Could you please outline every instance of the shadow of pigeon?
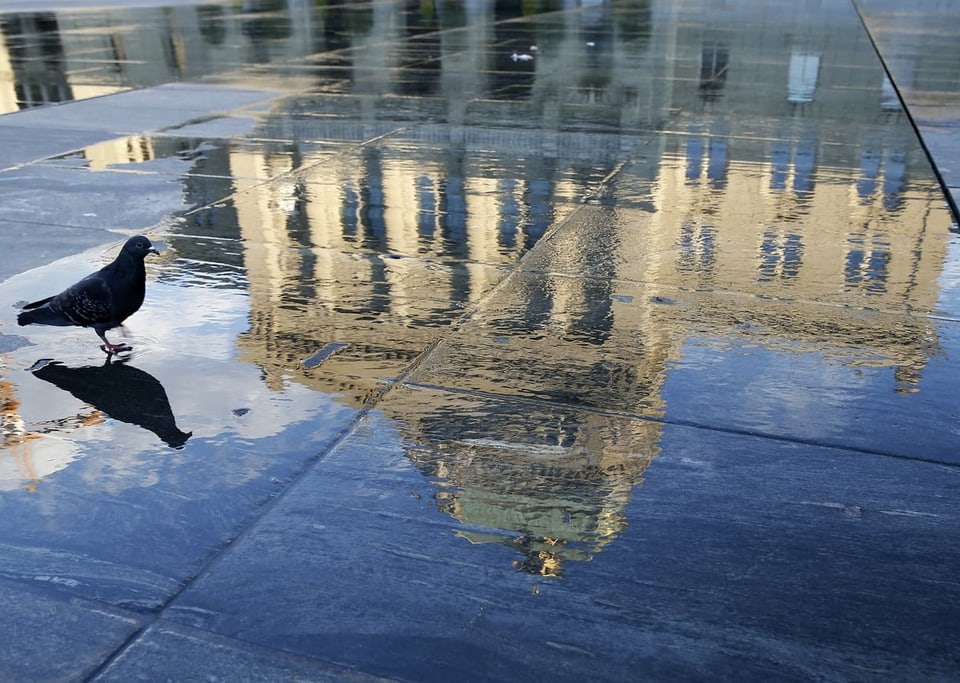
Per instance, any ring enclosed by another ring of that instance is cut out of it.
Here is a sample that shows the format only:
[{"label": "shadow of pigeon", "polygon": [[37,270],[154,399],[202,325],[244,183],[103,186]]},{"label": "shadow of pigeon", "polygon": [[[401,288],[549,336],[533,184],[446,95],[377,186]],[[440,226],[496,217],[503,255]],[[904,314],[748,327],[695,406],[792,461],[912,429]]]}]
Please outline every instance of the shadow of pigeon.
[{"label": "shadow of pigeon", "polygon": [[180,449],[191,436],[193,432],[184,432],[178,428],[164,388],[156,378],[146,372],[120,361],[111,362],[109,358],[103,366],[68,367],[57,361],[39,362],[30,369],[35,376],[68,392],[78,399],[117,420],[139,426],[152,432],[168,445]]}]

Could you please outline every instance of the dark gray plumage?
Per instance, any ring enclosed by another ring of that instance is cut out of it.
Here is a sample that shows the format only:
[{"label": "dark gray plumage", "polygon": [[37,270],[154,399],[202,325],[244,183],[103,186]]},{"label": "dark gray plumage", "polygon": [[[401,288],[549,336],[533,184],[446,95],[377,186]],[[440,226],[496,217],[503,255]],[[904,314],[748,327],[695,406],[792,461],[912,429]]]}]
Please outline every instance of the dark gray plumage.
[{"label": "dark gray plumage", "polygon": [[101,348],[109,354],[130,350],[129,345],[109,343],[105,335],[108,330],[120,326],[123,321],[139,309],[145,297],[145,272],[144,259],[149,253],[159,254],[147,237],[136,236],[127,240],[113,262],[56,295],[27,304],[18,316],[19,325],[39,324],[43,325],[92,327],[104,343]]}]

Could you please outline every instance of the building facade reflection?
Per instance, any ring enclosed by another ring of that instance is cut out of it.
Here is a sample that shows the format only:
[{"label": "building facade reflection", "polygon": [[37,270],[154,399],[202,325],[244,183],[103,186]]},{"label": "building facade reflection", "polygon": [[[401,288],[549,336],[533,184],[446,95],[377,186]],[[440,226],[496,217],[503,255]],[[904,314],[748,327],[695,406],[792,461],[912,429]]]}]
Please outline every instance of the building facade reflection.
[{"label": "building facade reflection", "polygon": [[621,535],[627,524],[626,508],[649,463],[658,455],[660,423],[607,416],[551,405],[530,404],[525,412],[516,413],[516,404],[481,395],[454,395],[420,389],[415,395],[404,396],[411,403],[393,415],[408,440],[407,455],[422,474],[437,485],[435,498],[438,509],[460,521],[459,536],[475,544],[493,543],[509,547],[514,553],[513,565],[520,571],[548,576],[560,576],[569,562],[588,560]]},{"label": "building facade reflection", "polygon": [[[466,390],[485,397],[520,394],[544,414],[506,415],[494,400],[476,398],[467,417],[451,415],[444,398],[393,408],[415,465],[437,482],[439,508],[459,520],[469,540],[503,542],[521,552],[520,569],[557,574],[565,561],[587,559],[622,532],[628,500],[656,451],[666,407],[659,390],[690,335],[742,336],[746,298],[760,343],[797,353],[811,350],[853,365],[894,367],[897,390],[913,391],[937,343],[926,316],[904,316],[896,333],[875,311],[934,311],[947,229],[931,208],[941,199],[910,179],[929,173],[902,112],[891,106],[874,52],[851,12],[822,4],[819,28],[788,12],[751,19],[756,3],[732,3],[709,27],[689,20],[677,2],[607,3],[588,10],[523,17],[523,3],[420,3],[396,14],[379,5],[326,6],[303,20],[292,2],[249,11],[238,28],[209,9],[200,25],[202,50],[221,53],[254,43],[257,68],[237,74],[237,80],[269,78],[272,55],[311,55],[296,73],[310,85],[266,113],[249,139],[211,146],[184,184],[196,205],[170,242],[197,271],[242,270],[250,301],[250,326],[236,341],[241,356],[260,367],[269,386],[297,381],[359,407],[379,397],[452,324],[474,309],[547,233],[557,227],[551,247],[525,263],[511,299],[476,311],[483,331],[501,348],[469,361],[496,371],[465,378]],[[90,163],[126,163],[176,151],[169,136],[97,146]],[[203,60],[185,35],[171,30],[172,53],[161,61],[178,77],[189,77]],[[314,368],[300,363],[333,341],[344,349]],[[645,418],[612,423],[599,412],[606,406]],[[196,149],[203,140],[189,139],[180,149]],[[701,291],[718,292],[705,307]]]}]

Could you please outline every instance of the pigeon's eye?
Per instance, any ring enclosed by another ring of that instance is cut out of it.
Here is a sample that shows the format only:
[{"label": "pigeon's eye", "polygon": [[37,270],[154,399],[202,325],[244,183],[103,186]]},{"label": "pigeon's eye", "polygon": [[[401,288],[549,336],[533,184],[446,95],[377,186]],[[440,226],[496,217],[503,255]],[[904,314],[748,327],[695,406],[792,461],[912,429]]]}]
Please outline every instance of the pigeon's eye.
[{"label": "pigeon's eye", "polygon": [[144,246],[143,242],[139,242],[135,245],[139,248],[143,248]]}]

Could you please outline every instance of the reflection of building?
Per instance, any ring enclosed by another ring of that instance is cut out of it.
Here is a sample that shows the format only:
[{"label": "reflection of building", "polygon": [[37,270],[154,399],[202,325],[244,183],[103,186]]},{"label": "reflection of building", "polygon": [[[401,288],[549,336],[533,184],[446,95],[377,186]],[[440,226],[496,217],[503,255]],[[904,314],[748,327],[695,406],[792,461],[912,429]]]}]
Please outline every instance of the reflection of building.
[{"label": "reflection of building", "polygon": [[643,472],[658,453],[660,423],[532,404],[520,415],[498,400],[479,396],[454,396],[439,392],[419,391],[402,401],[393,417],[401,426],[408,456],[425,476],[437,483],[436,501],[439,509],[460,521],[459,535],[473,543],[498,543],[511,548],[522,556],[514,564],[523,571],[552,576],[562,573],[565,562],[588,560],[620,535],[626,526],[626,508],[635,487],[642,482]]},{"label": "reflection of building", "polygon": [[[680,290],[708,288],[763,297],[744,302],[741,295],[729,297],[730,310],[712,312],[715,321],[728,320],[733,329],[749,314],[751,324],[769,327],[773,338],[850,360],[887,358],[886,363],[920,371],[936,346],[931,322],[924,315],[902,319],[900,332],[894,338],[889,335],[890,320],[874,313],[878,310],[930,312],[936,307],[938,274],[945,256],[945,226],[929,215],[929,201],[891,201],[881,187],[862,194],[863,177],[853,158],[847,167],[819,165],[816,192],[799,192],[770,182],[778,171],[762,158],[750,163],[750,152],[763,153],[759,145],[735,141],[739,167],[726,174],[724,192],[713,192],[708,178],[690,179],[685,169],[688,164],[679,151],[665,160],[653,189],[657,211],[648,219],[659,243],[650,249],[651,255],[675,250],[675,262],[634,262],[635,273]],[[831,306],[801,305],[797,302],[828,302]],[[802,309],[804,321],[795,319]],[[902,165],[892,170],[902,174]]]},{"label": "reflection of building", "polygon": [[50,11],[25,14],[5,14],[0,17],[0,62],[3,66],[2,73],[10,74],[11,80],[0,85],[0,113],[13,111],[20,107],[30,107],[67,101],[74,97],[63,66],[64,48],[56,15]]},{"label": "reflection of building", "polygon": [[[7,379],[0,379],[0,491],[23,489],[33,491],[40,480],[68,466],[76,457],[76,448],[67,441],[55,439],[43,442],[38,440],[40,433],[29,430],[20,414],[20,403],[15,394],[15,385]],[[71,420],[79,424],[86,420],[97,421],[101,416],[94,411],[92,415],[78,415],[63,419],[65,423]],[[53,431],[61,425],[52,425]],[[51,426],[43,425],[42,430]]]},{"label": "reflection of building", "polygon": [[[266,130],[291,123],[314,139],[349,139],[359,131],[380,135],[415,122],[410,133],[369,146],[361,155],[331,156],[298,173],[290,155],[273,158],[231,153],[232,176],[264,177],[242,168],[287,165],[296,181],[271,184],[272,195],[247,186],[236,208],[251,283],[252,329],[240,340],[245,355],[277,374],[316,383],[321,375],[296,369],[296,361],[327,341],[346,341],[369,353],[338,356],[318,385],[350,393],[343,378],[368,391],[394,377],[384,360],[392,350],[399,370],[428,345],[435,331],[486,290],[498,273],[478,284],[476,263],[512,263],[545,228],[569,213],[562,201],[586,196],[592,183],[642,150],[649,156],[615,178],[616,221],[565,227],[555,262],[536,261],[538,270],[594,275],[515,289],[502,325],[483,328],[508,340],[496,358],[501,386],[469,385],[482,392],[519,392],[560,404],[615,407],[657,417],[666,411],[658,395],[670,362],[682,354],[684,334],[740,335],[746,323],[757,341],[824,353],[856,365],[895,365],[899,389],[911,390],[936,344],[926,318],[907,319],[894,336],[879,310],[932,310],[945,233],[927,217],[931,199],[907,198],[911,170],[923,161],[905,154],[907,129],[898,113],[884,108],[882,73],[868,44],[846,45],[851,26],[825,27],[825,35],[758,45],[727,30],[728,43],[706,34],[701,51],[688,60],[680,53],[691,41],[675,38],[676,25],[656,23],[647,40],[614,42],[604,79],[577,76],[578,64],[561,55],[551,70],[548,55],[536,57],[531,80],[495,86],[496,97],[463,104],[462,91],[441,73],[425,113],[446,123],[421,125],[417,97],[392,89],[390,53],[369,53],[349,81],[363,97],[313,95],[292,100],[290,121],[280,115]],[[482,412],[483,418],[453,418],[439,405],[406,408],[393,417],[407,426],[411,460],[439,481],[439,507],[465,524],[464,537],[510,544],[524,553],[523,568],[551,574],[565,560],[588,558],[619,533],[623,507],[655,450],[657,423],[634,421],[636,431],[590,441],[591,425],[574,421],[542,442],[525,432],[538,421]],[[877,97],[851,96],[845,84],[851,62],[875,77],[867,86]],[[622,306],[612,282],[619,279],[648,284],[648,294]],[[664,119],[680,129],[651,151],[644,127]],[[671,79],[657,56],[672,47],[675,70],[695,70],[688,80]],[[725,104],[749,100],[751,117],[731,116]],[[713,289],[708,313],[697,307],[697,288]],[[675,306],[658,305],[656,294],[680,292]],[[315,116],[360,105],[360,116]],[[449,60],[459,67],[484,62],[459,55]],[[530,358],[546,352],[556,356],[530,368]],[[572,92],[556,76],[590,87]],[[780,85],[751,93],[758,80]],[[425,327],[426,308],[442,313]],[[579,460],[584,454],[607,460],[607,465]],[[622,475],[601,474],[611,462]],[[628,451],[609,454],[616,443]],[[440,259],[427,274],[425,262]]]},{"label": "reflection of building", "polygon": [[[558,194],[576,195],[576,182],[560,177],[547,165],[540,176],[516,177],[517,169],[484,169],[485,159],[470,152],[438,159],[432,146],[424,149],[406,148],[404,154],[371,147],[359,157],[332,158],[289,182],[275,183],[276,195],[254,190],[257,180],[239,180],[234,208],[244,244],[245,262],[251,284],[253,328],[240,344],[256,362],[275,368],[278,374],[331,340],[351,344],[334,359],[335,373],[328,376],[326,366],[313,374],[310,382],[364,377],[365,393],[393,377],[437,337],[437,329],[450,323],[502,277],[501,265],[515,262],[565,209]],[[265,165],[271,165],[268,175],[293,169],[276,167],[287,157],[265,158],[236,149],[230,156],[231,174],[240,178],[263,177]],[[285,344],[271,344],[270,358],[262,356],[262,341],[284,339]]]},{"label": "reflection of building", "polygon": [[[896,366],[898,389],[912,390],[937,342],[925,317],[904,317],[893,335],[882,311],[931,311],[947,231],[910,179],[927,170],[911,149],[909,125],[890,104],[874,52],[849,7],[824,2],[818,27],[789,12],[743,22],[756,3],[727,2],[708,27],[686,20],[676,2],[639,3],[626,15],[620,3],[499,25],[504,4],[477,3],[459,13],[398,16],[361,4],[346,14],[332,6],[310,17],[310,45],[338,50],[311,58],[313,83],[266,115],[255,136],[270,143],[210,150],[202,163],[234,179],[232,188],[191,178],[187,194],[206,206],[188,217],[187,236],[173,244],[197,269],[244,268],[250,296],[250,327],[237,341],[243,357],[260,366],[270,387],[293,380],[361,405],[394,380],[454,321],[479,301],[546,231],[570,217],[515,290],[500,319],[491,314],[485,329],[505,342],[494,359],[501,383],[469,387],[483,393],[522,393],[557,409],[541,420],[514,419],[486,406],[467,419],[447,413],[442,402],[408,406],[394,418],[406,425],[410,457],[425,472],[440,478],[441,507],[468,526],[471,540],[514,539],[537,571],[554,572],[558,561],[588,557],[618,535],[630,492],[657,451],[658,423],[627,419],[621,429],[606,429],[593,413],[573,411],[544,433],[535,432],[569,405],[618,409],[657,418],[668,412],[660,393],[670,362],[680,358],[689,335],[717,335],[818,352],[847,364]],[[268,32],[289,49],[302,24],[275,17],[244,27],[247,35]],[[332,341],[348,345],[316,368],[298,364]],[[610,208],[595,189],[616,170]],[[200,254],[204,238],[235,241]],[[535,58],[514,61],[510,55],[536,45]],[[177,75],[191,59],[175,49]],[[616,289],[617,281],[636,285],[629,298]],[[597,207],[574,211],[588,195]]]},{"label": "reflection of building", "polygon": [[[360,379],[375,357],[394,354],[399,367],[419,353],[442,326],[501,276],[476,264],[512,263],[592,185],[619,161],[649,149],[642,119],[624,119],[624,92],[647,104],[647,122],[679,111],[678,125],[684,129],[687,111],[710,108],[694,118],[699,128],[665,136],[658,156],[626,170],[619,183],[636,182],[648,205],[635,209],[644,249],[621,228],[590,263],[606,263],[618,249],[629,257],[604,275],[687,289],[702,286],[794,300],[838,301],[853,307],[930,310],[935,300],[936,270],[944,255],[938,233],[925,227],[926,203],[905,201],[911,167],[923,161],[905,156],[909,132],[899,115],[883,108],[883,75],[865,38],[852,45],[846,38],[854,28],[833,17],[814,33],[797,18],[770,19],[769,31],[794,29],[792,42],[754,43],[731,27],[704,32],[700,45],[685,24],[658,6],[640,41],[619,33],[618,25],[574,14],[566,20],[607,31],[605,68],[609,92],[594,88],[588,101],[569,93],[556,74],[577,74],[574,44],[556,41],[578,33],[532,22],[522,38],[559,49],[553,65],[547,55],[537,57],[534,82],[519,101],[499,98],[474,101],[463,111],[463,69],[475,69],[480,83],[490,65],[469,51],[489,52],[481,42],[431,43],[433,49],[453,48],[456,54],[440,60],[439,99],[394,90],[394,80],[407,78],[387,48],[363,51],[348,81],[361,96],[316,94],[292,98],[261,130],[263,137],[329,140],[388,133],[427,115],[447,123],[418,125],[395,143],[388,137],[357,155],[336,155],[302,141],[273,155],[234,149],[228,158],[233,177],[257,179],[290,172],[291,180],[257,188],[257,180],[239,181],[235,207],[251,280],[254,326],[241,345],[256,359],[266,344],[278,375],[330,340],[351,342],[363,356],[339,355],[334,376]],[[863,316],[847,316],[850,325],[813,324],[803,341],[850,348],[850,340],[879,337]],[[886,356],[915,369],[928,353],[929,330],[918,320],[918,329]],[[851,96],[851,65],[874,78],[864,86],[877,97]],[[601,307],[578,324],[597,333],[611,320]],[[722,103],[749,97],[750,117],[730,116]],[[367,391],[393,376],[384,363],[367,380]],[[557,316],[563,301],[531,300],[548,317]],[[675,56],[669,66],[686,79],[669,78],[658,56],[664,48]],[[370,31],[380,44],[386,30],[374,15]],[[603,133],[611,110],[620,111],[612,132]],[[703,105],[704,77],[716,93]],[[591,124],[570,105],[589,106]],[[592,302],[604,299],[600,291],[581,294]],[[596,69],[598,61],[583,60],[582,70]],[[756,83],[780,84],[755,93]]]},{"label": "reflection of building", "polygon": [[0,114],[30,106],[98,96],[124,90],[202,77],[236,65],[265,63],[305,55],[324,48],[324,35],[313,32],[313,4],[299,0],[254,0],[232,6],[214,4],[102,9],[96,12],[68,11],[5,13],[0,24],[0,66],[7,66],[0,78]]},{"label": "reflection of building", "polygon": [[[601,417],[588,415],[582,424],[560,424],[565,431],[554,443],[531,443],[530,429],[538,427],[529,416],[485,425],[476,437],[464,435],[462,421],[449,422],[436,433],[427,425],[417,424],[411,434],[421,442],[407,454],[427,476],[439,479],[438,506],[468,527],[458,532],[473,543],[492,542],[508,545],[524,556],[516,565],[525,571],[555,576],[561,572],[564,561],[589,559],[620,535],[626,526],[626,507],[648,464],[657,455],[658,423],[634,421],[623,426],[628,432],[600,431]],[[456,449],[454,453],[429,447],[431,437]]]},{"label": "reflection of building", "polygon": [[[659,392],[670,362],[682,354],[683,336],[677,332],[739,335],[747,322],[758,340],[819,352],[861,365],[896,365],[901,389],[912,388],[936,344],[925,318],[909,319],[896,336],[875,309],[931,310],[936,298],[936,274],[943,257],[942,231],[926,219],[930,199],[907,199],[910,171],[920,160],[905,155],[904,121],[883,108],[882,75],[867,44],[838,56],[831,51],[853,28],[837,25],[827,35],[783,45],[705,35],[702,51],[685,60],[679,26],[656,22],[647,40],[614,42],[604,79],[576,76],[582,44],[555,59],[540,54],[521,82],[494,81],[494,97],[463,102],[462,83],[485,82],[461,73],[467,64],[482,71],[485,61],[460,54],[439,60],[441,72],[429,99],[394,89],[391,77],[402,78],[388,51],[365,53],[351,73],[348,93],[303,95],[264,124],[264,138],[295,127],[298,139],[347,140],[389,134],[359,154],[336,154],[302,143],[273,155],[232,150],[229,159],[233,177],[261,178],[289,171],[289,182],[239,184],[235,207],[251,292],[251,329],[239,340],[244,356],[266,368],[268,377],[288,377],[362,401],[409,364],[463,308],[488,290],[500,274],[477,264],[512,264],[545,230],[572,212],[572,204],[621,161],[653,153],[615,178],[616,220],[564,228],[562,249],[538,270],[594,274],[511,291],[526,297],[504,312],[503,325],[484,328],[509,340],[495,360],[504,385],[471,387],[492,393],[526,391],[535,399],[664,415]],[[614,435],[573,419],[540,439],[529,435],[539,422],[480,410],[481,418],[453,418],[440,403],[395,414],[412,445],[408,455],[425,473],[439,478],[439,506],[466,526],[464,537],[510,544],[524,554],[523,568],[551,574],[566,560],[588,558],[619,533],[625,503],[656,449],[657,423],[631,421],[633,431]],[[352,345],[316,370],[299,370],[296,362],[331,340]],[[846,69],[859,61],[877,98],[848,98]],[[644,127],[669,120],[680,128],[652,151]],[[613,281],[648,283],[648,296],[621,303]],[[673,80],[656,56],[673,49],[673,69],[693,71],[689,80]],[[723,106],[750,95],[752,118],[734,117]],[[711,312],[696,309],[698,287],[730,294],[710,297]],[[668,307],[656,302],[661,290],[692,293]],[[545,352],[545,338],[555,358],[530,368],[530,358]],[[780,85],[750,94],[757,80]],[[850,310],[815,305],[818,301],[843,302]],[[536,43],[550,46],[551,37],[533,34]],[[413,126],[410,132],[390,138],[392,130]],[[570,92],[565,83],[590,84]]]},{"label": "reflection of building", "polygon": [[0,460],[0,490],[5,490],[12,486],[21,486],[24,481],[28,487],[40,478],[32,461],[26,451],[27,447],[26,443],[32,436],[26,431],[24,423],[19,413],[19,402],[16,397],[13,383],[3,378],[0,382],[0,446],[2,446],[2,460]]}]

